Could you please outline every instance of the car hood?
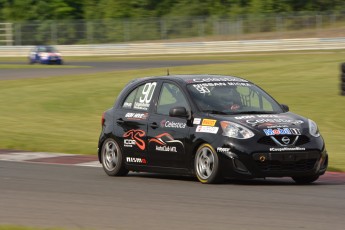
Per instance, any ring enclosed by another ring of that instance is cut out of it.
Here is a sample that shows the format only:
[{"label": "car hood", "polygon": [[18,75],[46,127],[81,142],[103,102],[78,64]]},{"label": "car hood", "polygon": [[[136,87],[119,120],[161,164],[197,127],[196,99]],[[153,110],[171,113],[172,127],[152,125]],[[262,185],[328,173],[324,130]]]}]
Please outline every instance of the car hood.
[{"label": "car hood", "polygon": [[234,122],[242,125],[252,130],[255,130],[262,133],[267,135],[267,136],[284,134],[299,135],[303,132],[303,129],[308,129],[308,119],[293,113],[289,112],[290,113],[274,114],[259,114],[251,115],[253,114],[221,116],[223,117],[221,119],[219,115],[217,115],[217,120],[222,121],[220,120]]}]

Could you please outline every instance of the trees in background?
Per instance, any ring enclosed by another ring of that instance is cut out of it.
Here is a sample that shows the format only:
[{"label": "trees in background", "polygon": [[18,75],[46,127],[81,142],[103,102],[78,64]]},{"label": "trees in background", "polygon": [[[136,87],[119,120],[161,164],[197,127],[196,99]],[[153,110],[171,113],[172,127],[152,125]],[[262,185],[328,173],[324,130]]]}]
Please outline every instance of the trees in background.
[{"label": "trees in background", "polygon": [[48,0],[0,0],[0,21],[15,21],[73,19],[106,19],[129,18],[155,17],[174,16],[207,16],[230,17],[245,14],[262,14],[286,12],[307,11],[328,11],[343,10],[345,5],[344,0],[244,0]]}]

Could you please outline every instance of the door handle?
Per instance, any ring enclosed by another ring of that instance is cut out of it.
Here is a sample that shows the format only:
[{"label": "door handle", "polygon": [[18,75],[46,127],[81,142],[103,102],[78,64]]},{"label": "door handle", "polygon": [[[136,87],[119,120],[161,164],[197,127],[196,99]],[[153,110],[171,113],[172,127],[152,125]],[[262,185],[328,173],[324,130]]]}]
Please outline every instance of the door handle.
[{"label": "door handle", "polygon": [[158,128],[158,124],[155,122],[154,122],[150,124],[151,128],[155,129]]},{"label": "door handle", "polygon": [[121,118],[119,118],[119,120],[118,118],[116,122],[119,124],[123,124],[125,121]]}]

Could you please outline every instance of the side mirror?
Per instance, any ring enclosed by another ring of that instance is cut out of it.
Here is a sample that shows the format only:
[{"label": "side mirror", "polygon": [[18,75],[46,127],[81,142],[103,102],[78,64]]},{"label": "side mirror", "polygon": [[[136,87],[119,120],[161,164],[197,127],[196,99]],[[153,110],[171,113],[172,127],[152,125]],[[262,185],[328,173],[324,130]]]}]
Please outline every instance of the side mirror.
[{"label": "side mirror", "polygon": [[185,107],[174,107],[170,109],[169,112],[169,116],[174,117],[183,117],[188,118],[189,116],[189,114]]},{"label": "side mirror", "polygon": [[288,112],[289,110],[289,106],[285,104],[281,104],[281,108],[282,108],[284,112]]}]

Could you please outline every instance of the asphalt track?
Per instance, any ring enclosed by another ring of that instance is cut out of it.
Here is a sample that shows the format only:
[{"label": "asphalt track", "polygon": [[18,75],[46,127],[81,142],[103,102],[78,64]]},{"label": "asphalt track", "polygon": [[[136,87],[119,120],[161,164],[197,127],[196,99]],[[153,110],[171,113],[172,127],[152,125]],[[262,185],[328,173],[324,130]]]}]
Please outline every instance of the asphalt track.
[{"label": "asphalt track", "polygon": [[[286,229],[343,230],[345,225],[345,174],[328,173],[312,185],[298,186],[289,178],[260,180],[228,181],[221,185],[202,185],[193,178],[140,173],[131,173],[128,177],[107,177],[100,167],[76,167],[75,157],[68,157],[70,164],[59,156],[53,162],[47,158],[43,160],[28,160],[24,162],[12,162],[0,160],[0,225],[7,224],[48,227],[64,227],[68,229],[142,229],[158,230],[165,229],[231,229],[240,230],[245,229],[268,230]],[[84,64],[93,68],[23,69],[0,69],[0,79],[11,79],[68,75],[94,72],[104,72],[124,69],[165,67],[176,65],[190,65],[194,62],[150,62],[141,61],[128,63],[123,62],[91,63]],[[211,63],[197,61],[193,64],[204,64]],[[71,65],[84,65],[81,63],[67,63]],[[20,153],[17,159],[24,154]],[[6,151],[0,155],[5,156]]]},{"label": "asphalt track", "polygon": [[141,173],[132,173],[125,177],[108,177],[100,167],[82,167],[63,165],[35,163],[9,162],[0,161],[0,223],[33,226],[58,226],[70,229],[148,229],[152,230],[169,229],[255,229],[259,230],[282,229],[304,229],[323,230],[328,229],[337,230],[344,229],[345,223],[344,215],[345,205],[345,174],[327,174],[314,184],[305,186],[295,185],[291,179],[273,179],[263,180],[229,181],[221,185],[202,185],[193,178]]},{"label": "asphalt track", "polygon": [[[67,62],[67,65],[54,65],[54,68],[28,68],[6,69],[0,69],[0,80],[4,80],[19,79],[44,77],[59,76],[104,72],[108,72],[120,70],[145,69],[150,68],[162,68],[162,75],[165,75],[168,68],[179,66],[200,65],[218,63],[229,63],[232,61],[223,61],[201,60],[187,60],[175,61],[157,60],[151,61],[143,60],[141,61],[122,61],[92,62]],[[28,63],[23,62],[0,62],[0,64],[19,64],[24,65]],[[69,66],[77,66],[74,68],[65,68]]]}]

